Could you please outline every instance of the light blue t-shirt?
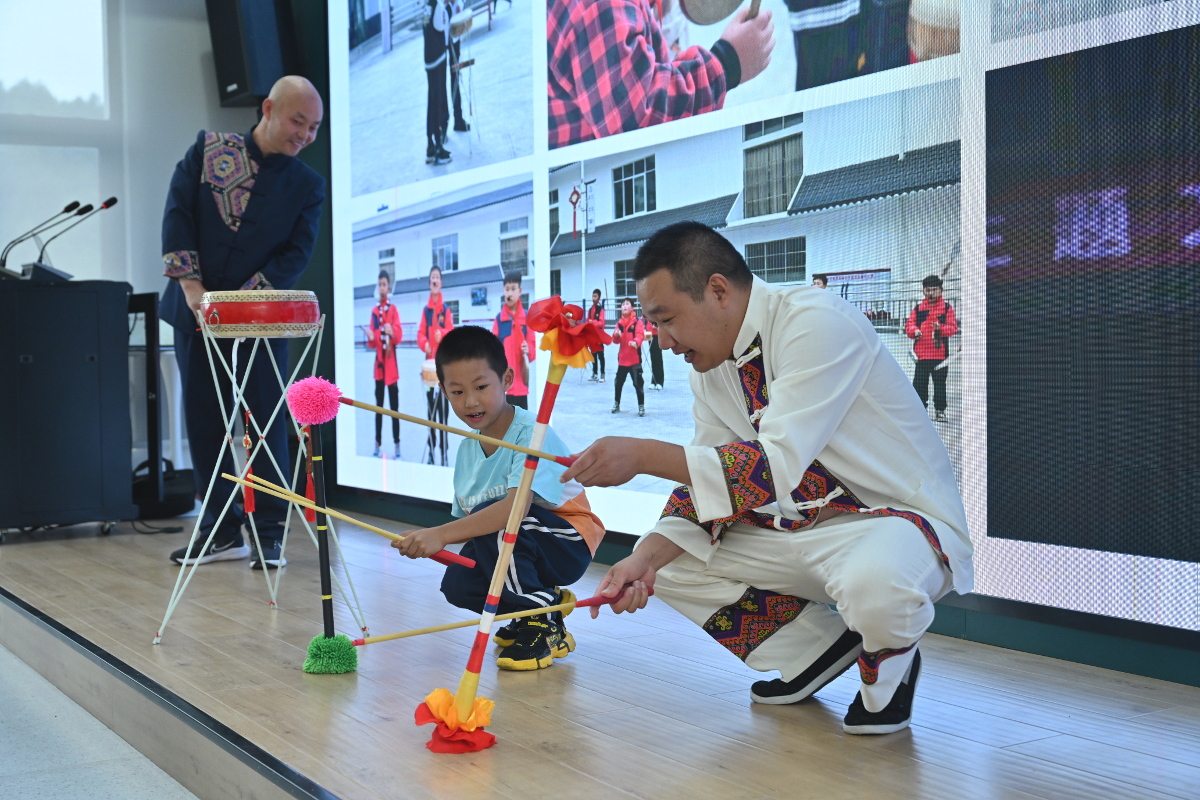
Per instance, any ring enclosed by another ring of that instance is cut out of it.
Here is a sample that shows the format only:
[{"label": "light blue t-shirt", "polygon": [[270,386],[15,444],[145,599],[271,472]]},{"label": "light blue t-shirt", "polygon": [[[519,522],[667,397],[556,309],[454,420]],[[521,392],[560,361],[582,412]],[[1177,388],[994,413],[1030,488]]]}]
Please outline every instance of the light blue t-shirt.
[{"label": "light blue t-shirt", "polygon": [[[454,491],[452,514],[456,517],[465,517],[478,505],[505,497],[510,489],[519,485],[526,458],[524,454],[505,448],[499,448],[489,457],[485,457],[480,441],[467,438],[458,448],[453,477]],[[554,508],[575,497],[583,490],[575,480],[562,485],[558,480],[567,468],[554,462],[542,460],[538,465],[533,482],[534,502],[543,507]],[[514,417],[504,437],[504,441],[529,447],[537,418],[534,414],[522,408],[514,407]],[[569,455],[571,451],[552,429],[548,428],[540,449],[554,455]]]}]

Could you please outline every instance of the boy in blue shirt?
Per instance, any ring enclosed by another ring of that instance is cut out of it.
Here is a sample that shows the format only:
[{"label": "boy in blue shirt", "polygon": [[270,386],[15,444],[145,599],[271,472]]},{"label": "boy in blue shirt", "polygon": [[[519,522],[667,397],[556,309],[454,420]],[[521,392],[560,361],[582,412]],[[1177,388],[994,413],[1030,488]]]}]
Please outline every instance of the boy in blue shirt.
[{"label": "boy in blue shirt", "polygon": [[[501,545],[504,530],[524,466],[524,454],[468,438],[459,445],[454,468],[453,522],[414,533],[391,545],[410,557],[427,557],[451,544],[463,542],[462,554],[475,560],[476,567],[448,566],[440,589],[452,604],[481,614]],[[559,604],[571,600],[570,592],[557,587],[572,584],[584,574],[606,529],[592,512],[582,486],[574,481],[559,483],[564,467],[544,460],[534,475],[532,503],[522,522],[500,598],[499,614]],[[536,420],[535,414],[507,403],[506,396],[515,378],[500,340],[484,328],[465,326],[445,334],[435,358],[438,379],[456,415],[471,428],[493,438],[529,447]],[[502,646],[496,666],[511,670],[533,670],[546,667],[575,649],[573,637],[566,631],[560,612],[516,619],[496,633],[493,641]],[[549,427],[540,449],[555,455],[568,455],[571,451]]]}]

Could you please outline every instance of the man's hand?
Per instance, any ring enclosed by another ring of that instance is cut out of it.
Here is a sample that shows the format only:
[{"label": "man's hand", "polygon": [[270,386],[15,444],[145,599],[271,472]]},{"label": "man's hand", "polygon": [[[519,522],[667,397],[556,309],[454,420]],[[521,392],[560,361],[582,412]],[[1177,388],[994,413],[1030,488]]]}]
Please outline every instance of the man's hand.
[{"label": "man's hand", "polygon": [[392,541],[391,546],[410,558],[419,558],[428,557],[444,549],[445,543],[439,526],[414,532],[408,535],[402,541]]},{"label": "man's hand", "polygon": [[201,280],[194,278],[179,278],[178,282],[185,295],[186,302],[194,315],[198,313],[203,294],[207,291]]},{"label": "man's hand", "polygon": [[573,479],[578,481],[585,486],[620,486],[645,470],[640,467],[639,459],[640,447],[642,440],[629,437],[602,437],[577,456],[574,464],[565,471],[559,480],[564,483]]},{"label": "man's hand", "polygon": [[737,54],[741,68],[741,82],[745,83],[763,72],[770,62],[772,52],[775,44],[773,32],[772,13],[768,11],[763,11],[753,19],[747,19],[748,8],[741,8],[720,37],[732,45]]},{"label": "man's hand", "polygon": [[[598,594],[608,598],[617,597],[624,589],[625,595],[611,606],[615,613],[627,612],[632,613],[646,606],[649,595],[649,589],[653,587],[657,570],[646,556],[635,550],[633,554],[612,566],[598,587]],[[600,610],[599,606],[590,607],[591,618],[596,618]]]}]

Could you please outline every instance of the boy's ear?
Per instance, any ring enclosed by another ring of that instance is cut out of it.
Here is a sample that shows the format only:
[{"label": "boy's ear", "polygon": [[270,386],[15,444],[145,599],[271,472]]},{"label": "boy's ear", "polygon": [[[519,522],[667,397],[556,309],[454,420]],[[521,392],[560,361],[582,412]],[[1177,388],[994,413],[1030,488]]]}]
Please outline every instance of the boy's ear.
[{"label": "boy's ear", "polygon": [[515,373],[512,367],[508,367],[505,372],[502,379],[504,391],[505,390],[506,395],[512,387],[515,377]]}]

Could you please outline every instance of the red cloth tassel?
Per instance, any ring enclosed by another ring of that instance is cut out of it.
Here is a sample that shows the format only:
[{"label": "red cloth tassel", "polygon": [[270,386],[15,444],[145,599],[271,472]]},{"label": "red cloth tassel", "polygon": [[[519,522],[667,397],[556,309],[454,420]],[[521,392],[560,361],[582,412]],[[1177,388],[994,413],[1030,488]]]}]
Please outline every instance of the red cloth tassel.
[{"label": "red cloth tassel", "polygon": [[497,738],[480,727],[473,731],[459,730],[452,730],[444,723],[438,720],[429,709],[426,703],[422,702],[417,708],[415,714],[415,721],[418,726],[432,723],[436,723],[431,739],[425,746],[433,752],[455,754],[481,751],[494,745]]},{"label": "red cloth tassel", "polygon": [[[243,486],[244,500],[244,511],[247,513],[254,513],[256,509],[254,490],[249,486]],[[252,468],[248,466],[245,477],[246,481],[252,481],[253,477]]]},{"label": "red cloth tassel", "polygon": [[[312,503],[316,503],[315,488],[311,471],[307,475],[307,480],[305,497]],[[310,508],[305,508],[305,519],[309,522],[316,522],[317,518],[316,510]]]}]

